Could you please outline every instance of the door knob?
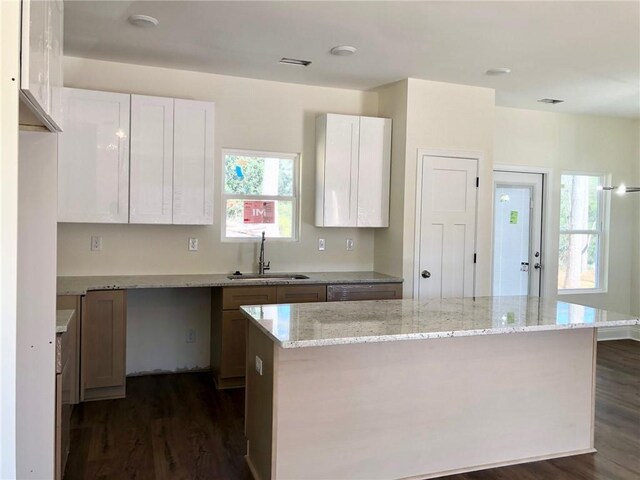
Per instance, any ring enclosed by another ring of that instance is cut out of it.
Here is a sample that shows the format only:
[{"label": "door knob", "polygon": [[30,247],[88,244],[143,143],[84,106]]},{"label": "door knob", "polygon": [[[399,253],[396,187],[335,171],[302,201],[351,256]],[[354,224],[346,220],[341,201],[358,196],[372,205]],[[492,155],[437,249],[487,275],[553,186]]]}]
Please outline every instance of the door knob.
[{"label": "door knob", "polygon": [[430,278],[431,274],[428,270],[423,270],[421,273],[422,278]]},{"label": "door knob", "polygon": [[542,267],[540,263],[535,263],[534,266],[535,269],[541,269]]}]

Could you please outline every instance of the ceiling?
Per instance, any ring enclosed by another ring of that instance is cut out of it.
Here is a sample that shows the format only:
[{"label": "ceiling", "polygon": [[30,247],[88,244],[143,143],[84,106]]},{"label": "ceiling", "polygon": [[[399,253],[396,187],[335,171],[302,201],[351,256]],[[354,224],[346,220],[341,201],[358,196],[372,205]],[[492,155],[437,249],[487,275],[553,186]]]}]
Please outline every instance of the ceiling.
[{"label": "ceiling", "polygon": [[[640,1],[474,2],[379,2],[169,1],[65,1],[65,51],[67,55],[287,82],[365,90],[406,78],[416,78],[496,88],[498,105],[573,113],[640,118]],[[126,20],[130,14],[146,14],[156,17],[160,23],[157,28],[141,28],[130,25]],[[359,49],[353,57],[335,57],[328,52],[335,45],[353,45]],[[282,65],[278,63],[282,56],[313,61],[309,67]],[[483,74],[488,68],[509,67],[513,71],[509,75],[494,77]],[[563,98],[564,103],[552,106],[538,103],[541,98]]]}]

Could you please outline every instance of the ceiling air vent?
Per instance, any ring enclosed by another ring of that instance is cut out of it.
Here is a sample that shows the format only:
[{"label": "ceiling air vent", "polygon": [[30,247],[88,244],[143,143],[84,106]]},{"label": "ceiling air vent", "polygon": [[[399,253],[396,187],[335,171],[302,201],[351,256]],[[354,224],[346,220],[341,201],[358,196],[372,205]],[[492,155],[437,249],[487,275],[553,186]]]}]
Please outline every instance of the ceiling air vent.
[{"label": "ceiling air vent", "polygon": [[306,60],[296,59],[283,57],[280,61],[279,63],[283,64],[299,66],[305,66],[305,67],[311,64],[313,62]]},{"label": "ceiling air vent", "polygon": [[563,103],[564,101],[564,100],[548,98],[545,98],[538,100],[538,102],[543,103],[550,104],[554,104]]}]

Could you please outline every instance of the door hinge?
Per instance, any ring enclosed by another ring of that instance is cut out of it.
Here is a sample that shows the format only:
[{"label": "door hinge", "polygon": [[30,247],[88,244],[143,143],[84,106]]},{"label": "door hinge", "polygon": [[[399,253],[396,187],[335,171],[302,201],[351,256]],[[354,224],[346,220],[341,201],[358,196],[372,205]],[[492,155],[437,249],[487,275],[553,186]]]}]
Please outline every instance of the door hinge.
[{"label": "door hinge", "polygon": [[477,262],[477,255],[478,254],[474,253],[473,262],[475,265]]},{"label": "door hinge", "polygon": [[479,185],[479,177],[476,177],[476,186],[478,189]]}]

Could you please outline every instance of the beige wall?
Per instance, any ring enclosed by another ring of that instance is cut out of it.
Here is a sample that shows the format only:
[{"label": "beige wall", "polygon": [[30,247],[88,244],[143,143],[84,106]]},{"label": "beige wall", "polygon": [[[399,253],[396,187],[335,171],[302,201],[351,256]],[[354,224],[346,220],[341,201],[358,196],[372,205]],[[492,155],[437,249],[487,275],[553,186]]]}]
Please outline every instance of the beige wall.
[{"label": "beige wall", "polygon": [[[390,227],[388,232],[376,232],[375,265],[378,271],[404,276],[404,297],[411,297],[413,292],[416,178],[417,174],[419,149],[478,153],[483,157],[479,166],[479,176],[487,181],[481,182],[478,200],[478,234],[477,250],[478,254],[477,277],[477,294],[486,295],[490,293],[491,201],[491,187],[494,99],[494,91],[490,89],[413,79],[408,80],[378,90],[380,95],[379,104],[381,113],[400,119],[401,126],[407,130],[398,135],[394,122],[394,141],[392,167],[392,186]],[[406,114],[402,109],[406,103]]]},{"label": "beige wall", "polygon": [[403,245],[404,211],[405,159],[407,135],[407,103],[408,81],[404,80],[378,89],[379,115],[393,119],[392,140],[390,202],[390,209],[389,228],[375,230],[374,242],[374,270],[403,277],[402,265]]},{"label": "beige wall", "polygon": [[[558,265],[558,244],[560,175],[562,170],[582,172],[612,174],[612,184],[626,183],[631,184],[638,176],[638,121],[592,116],[557,114],[553,113],[500,107],[496,107],[494,154],[495,164],[544,168],[550,170],[549,198],[546,222],[545,255],[547,259],[544,269],[545,295],[555,294]],[[632,260],[637,255],[638,243],[638,198],[633,195],[619,196],[611,195],[610,219],[608,278],[609,289],[607,293],[571,295],[561,296],[565,300],[627,313],[631,311],[631,299],[638,296],[638,272],[634,270]]]},{"label": "beige wall", "polygon": [[[221,191],[221,148],[239,148],[301,153],[301,222],[300,241],[293,243],[270,241],[267,247],[267,257],[275,271],[369,270],[373,268],[373,229],[326,228],[320,229],[313,226],[314,213],[315,115],[326,112],[350,114],[377,115],[378,102],[376,93],[281,83],[201,73],[66,57],[64,65],[65,85],[72,87],[214,101],[216,105],[215,148],[215,224],[211,226],[176,226],[77,224],[59,224],[58,275],[186,273],[208,273],[255,269],[256,244],[221,243],[220,239]],[[91,235],[102,235],[103,252],[90,252]],[[189,237],[199,237],[199,252],[189,252],[186,245]],[[326,238],[326,252],[317,251],[318,237]],[[355,250],[346,252],[346,238],[355,239]]]}]

